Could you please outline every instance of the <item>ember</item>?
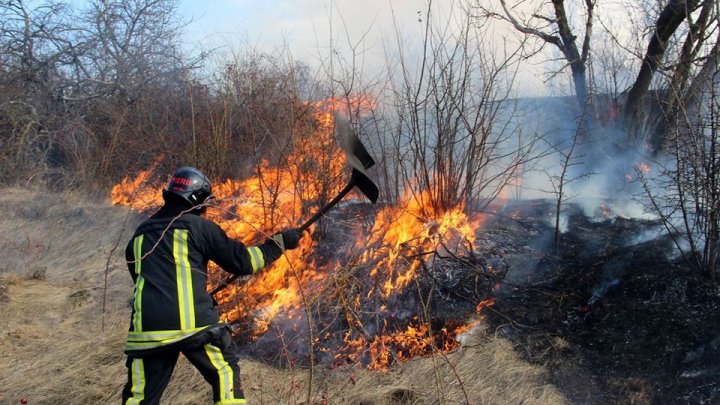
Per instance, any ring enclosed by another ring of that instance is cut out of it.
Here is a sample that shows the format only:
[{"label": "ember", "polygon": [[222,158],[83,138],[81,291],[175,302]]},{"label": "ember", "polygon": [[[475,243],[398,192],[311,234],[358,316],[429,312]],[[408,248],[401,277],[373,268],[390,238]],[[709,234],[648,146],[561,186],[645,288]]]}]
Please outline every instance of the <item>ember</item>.
[{"label": "ember", "polygon": [[496,301],[495,297],[491,297],[489,298],[484,300],[479,303],[476,307],[476,311],[478,314],[481,313],[484,308],[494,305]]},{"label": "ember", "polygon": [[600,213],[602,217],[609,218],[613,217],[613,213],[612,211],[605,202],[602,202],[600,205]]},{"label": "ember", "polygon": [[647,163],[643,162],[640,163],[636,165],[637,170],[643,173],[647,173],[650,172],[650,167]]},{"label": "ember", "polygon": [[[360,363],[372,369],[381,369],[414,356],[430,355],[459,347],[454,337],[468,329],[464,317],[494,302],[478,299],[470,304],[470,312],[441,320],[432,319],[425,311],[432,289],[418,279],[418,272],[433,272],[436,258],[471,252],[477,229],[483,221],[483,216],[469,217],[461,206],[444,212],[430,210],[426,195],[409,193],[398,205],[384,207],[375,214],[366,209],[365,227],[334,226],[330,236],[303,238],[299,249],[288,253],[265,271],[251,278],[243,285],[232,285],[216,294],[224,321],[234,325],[242,337],[267,346],[267,355],[285,353],[283,361],[302,361],[303,357],[290,359],[289,353],[307,356],[310,349],[322,361],[330,363],[345,362]],[[230,235],[250,244],[265,237],[275,228],[296,225],[307,216],[312,207],[321,205],[323,197],[338,191],[342,185],[344,162],[337,158],[344,155],[333,143],[333,114],[322,108],[330,103],[318,104],[317,123],[312,136],[298,141],[293,152],[283,167],[273,167],[266,161],[259,165],[256,177],[214,183],[217,200],[208,211],[208,216],[220,224]],[[152,210],[161,204],[162,183],[151,179],[159,162],[133,179],[125,179],[112,190],[114,204],[130,205],[136,210]],[[218,283],[222,272],[211,266],[211,288]],[[346,213],[363,209],[362,203],[343,208]],[[327,179],[317,179],[317,167],[322,167]],[[368,108],[368,101],[361,101],[361,108]]]}]

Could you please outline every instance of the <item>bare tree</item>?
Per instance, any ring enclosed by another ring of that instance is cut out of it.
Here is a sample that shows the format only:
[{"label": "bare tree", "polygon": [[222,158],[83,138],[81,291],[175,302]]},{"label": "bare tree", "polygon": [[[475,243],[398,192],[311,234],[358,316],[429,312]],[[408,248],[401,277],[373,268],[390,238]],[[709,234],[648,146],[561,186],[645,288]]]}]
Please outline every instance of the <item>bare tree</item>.
[{"label": "bare tree", "polygon": [[12,178],[18,179],[40,178],[48,168],[49,159],[58,164],[58,156],[51,153],[54,142],[53,130],[65,122],[66,108],[60,101],[66,82],[66,75],[73,70],[75,58],[86,50],[86,44],[77,40],[81,29],[71,24],[71,9],[61,2],[49,1],[29,6],[23,0],[11,0],[0,5],[0,64],[3,73],[0,79],[0,159],[1,170],[13,174]]},{"label": "bare tree", "polygon": [[80,41],[78,37],[82,30],[80,26],[72,24],[69,15],[73,10],[60,1],[47,1],[33,7],[28,7],[23,0],[12,0],[4,3],[0,9],[0,47],[2,64],[10,75],[5,77],[3,81],[20,80],[27,86],[48,88],[57,82],[59,75],[71,68],[76,58],[86,50],[86,44]]},{"label": "bare tree", "polygon": [[[717,83],[717,80],[713,81],[716,76],[718,68],[720,65],[720,29],[716,29],[717,37],[714,45],[704,60],[702,67],[694,77],[688,86],[687,91],[683,98],[678,101],[680,107],[685,106],[695,109],[699,108],[706,97],[709,87]],[[677,114],[679,109],[672,110]],[[716,17],[720,20],[720,14]]]},{"label": "bare tree", "polygon": [[[686,91],[691,77],[693,67],[697,62],[702,60],[701,55],[706,43],[711,39],[712,31],[719,31],[714,25],[718,16],[717,5],[712,2],[705,2],[700,5],[700,10],[696,19],[693,19],[690,13],[687,18],[688,22],[688,27],[683,44],[679,52],[678,61],[672,74],[670,82],[668,86],[669,91],[667,103],[668,105],[667,110],[672,111],[677,104],[691,94]],[[710,57],[717,54],[717,49],[708,53]]]},{"label": "bare tree", "polygon": [[[624,120],[632,135],[641,136],[646,130],[643,124],[647,117],[644,113],[643,104],[655,74],[661,66],[671,39],[683,22],[687,21],[691,24],[690,16],[702,3],[698,0],[671,0],[666,4],[655,23],[654,29],[639,71],[634,83],[628,93],[625,103]],[[678,63],[674,77],[671,83],[672,90],[680,91],[688,79],[688,74],[693,54],[697,54],[698,46],[704,43],[705,38],[700,39],[697,35],[701,30],[704,34],[712,7],[711,2],[705,2],[699,21],[700,25],[695,25],[689,30],[686,44],[682,47],[681,58]],[[673,96],[677,98],[677,92]]]},{"label": "bare tree", "polygon": [[[497,196],[510,179],[518,175],[518,168],[530,159],[534,139],[532,134],[522,134],[509,123],[515,106],[509,97],[520,50],[519,46],[502,55],[493,54],[482,47],[482,43],[489,35],[488,27],[477,25],[466,10],[460,11],[461,16],[451,15],[446,22],[435,17],[429,4],[423,19],[423,53],[418,61],[411,61],[402,52],[402,36],[397,33],[399,64],[397,70],[389,70],[391,94],[387,98],[392,106],[390,119],[394,121],[391,144],[399,147],[389,152],[397,156],[388,160],[398,163],[399,184],[411,185],[404,191],[411,193],[427,211],[428,216],[459,206],[468,206],[482,201],[480,208]],[[456,30],[449,29],[451,22],[459,22]]]},{"label": "bare tree", "polygon": [[92,53],[82,60],[89,79],[94,86],[95,94],[117,93],[130,104],[142,96],[142,92],[152,86],[170,89],[182,83],[188,69],[192,68],[197,61],[191,61],[180,51],[181,31],[185,24],[177,19],[177,0],[92,0],[86,15],[88,26],[87,33],[95,41]]},{"label": "bare tree", "polygon": [[580,118],[574,134],[568,139],[563,140],[558,143],[550,145],[550,149],[554,151],[559,160],[559,165],[554,173],[546,168],[545,173],[549,179],[552,190],[545,190],[545,192],[550,193],[555,197],[554,243],[556,251],[560,246],[561,216],[563,205],[573,197],[568,190],[572,183],[585,179],[595,174],[587,169],[583,160],[585,156],[577,153],[582,146],[582,139],[586,137],[586,130],[581,124],[584,120]]},{"label": "bare tree", "polygon": [[690,263],[707,274],[712,284],[717,287],[718,260],[720,256],[720,71],[716,62],[711,73],[709,67],[701,77],[706,77],[707,83],[697,86],[706,90],[695,94],[696,99],[691,106],[679,109],[676,120],[679,124],[670,138],[672,142],[670,162],[660,166],[660,172],[657,176],[651,177],[638,172],[653,211],[657,213],[680,251]]},{"label": "bare tree", "polygon": [[[547,44],[554,46],[563,56],[566,63],[570,68],[579,108],[583,108],[588,92],[588,85],[586,75],[587,66],[590,50],[591,39],[593,31],[594,15],[596,0],[584,0],[584,35],[580,47],[577,42],[578,34],[574,33],[577,28],[572,26],[564,0],[558,0],[544,1],[533,10],[525,13],[517,11],[513,5],[509,7],[506,0],[500,0],[501,12],[484,6],[481,1],[477,1],[477,7],[480,11],[480,17],[492,17],[510,23],[516,30],[525,35],[535,37]],[[525,6],[527,2],[519,2],[516,6]]]},{"label": "bare tree", "polygon": [[[0,140],[3,169],[16,174],[15,179],[28,179],[65,186],[104,182],[133,165],[147,165],[160,154],[157,146],[168,145],[170,128],[178,128],[188,73],[199,61],[183,54],[179,47],[182,24],[176,21],[177,2],[173,0],[90,1],[85,9],[53,0],[27,3],[22,0],[11,0],[0,4],[0,66],[4,74],[0,79]],[[135,152],[133,159],[128,158],[131,151]]]}]

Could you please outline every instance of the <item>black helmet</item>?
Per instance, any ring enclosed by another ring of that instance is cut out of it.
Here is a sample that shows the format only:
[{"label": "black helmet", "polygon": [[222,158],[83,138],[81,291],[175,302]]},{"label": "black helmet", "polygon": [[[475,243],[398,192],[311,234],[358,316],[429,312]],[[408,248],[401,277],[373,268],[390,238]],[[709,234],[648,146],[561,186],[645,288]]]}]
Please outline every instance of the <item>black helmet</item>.
[{"label": "black helmet", "polygon": [[177,196],[182,201],[189,203],[191,208],[202,204],[210,198],[214,198],[210,181],[202,172],[195,168],[187,166],[183,166],[176,170],[162,194],[166,202],[170,199],[177,200]]}]

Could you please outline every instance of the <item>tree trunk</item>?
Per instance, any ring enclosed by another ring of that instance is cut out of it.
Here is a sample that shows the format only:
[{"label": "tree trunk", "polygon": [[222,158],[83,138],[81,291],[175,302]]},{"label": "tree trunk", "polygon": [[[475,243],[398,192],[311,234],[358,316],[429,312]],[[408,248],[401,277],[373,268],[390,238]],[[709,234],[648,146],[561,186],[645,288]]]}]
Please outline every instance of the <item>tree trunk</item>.
[{"label": "tree trunk", "polygon": [[586,70],[585,64],[587,60],[592,32],[594,7],[594,0],[585,0],[587,15],[585,23],[585,36],[582,47],[582,54],[578,49],[576,42],[577,36],[573,32],[569,23],[563,0],[552,0],[555,18],[536,15],[532,18],[538,18],[546,22],[557,24],[557,32],[550,33],[531,26],[526,22],[518,20],[509,9],[505,0],[499,0],[505,13],[504,18],[514,26],[521,33],[539,38],[546,43],[553,45],[559,49],[570,66],[579,108],[581,109],[586,105],[585,100],[587,93]]},{"label": "tree trunk", "polygon": [[650,41],[638,75],[627,97],[624,116],[626,125],[630,136],[636,139],[643,135],[643,123],[644,119],[643,106],[644,98],[648,91],[654,75],[664,57],[668,41],[672,35],[693,9],[698,6],[699,0],[671,0],[662,11],[656,22],[655,32]]},{"label": "tree trunk", "polygon": [[710,16],[713,10],[716,5],[709,1],[703,5],[698,18],[692,25],[687,35],[681,51],[681,55],[669,86],[669,91],[667,103],[668,107],[668,111],[672,112],[677,103],[682,100],[686,90],[691,68],[707,36],[707,30]]},{"label": "tree trunk", "polygon": [[563,44],[563,49],[564,55],[570,66],[577,99],[580,107],[584,106],[587,93],[586,84],[586,73],[585,63],[578,50],[576,43],[576,36],[573,34],[567,19],[567,15],[564,6],[564,0],[552,0],[557,21],[558,27],[558,32]]},{"label": "tree trunk", "polygon": [[703,90],[713,85],[714,76],[720,71],[720,32],[718,32],[718,36],[715,44],[713,48],[709,53],[707,58],[701,69],[693,79],[684,95],[683,101],[683,105],[688,111],[692,112],[696,111],[698,104],[702,102],[702,96]]}]

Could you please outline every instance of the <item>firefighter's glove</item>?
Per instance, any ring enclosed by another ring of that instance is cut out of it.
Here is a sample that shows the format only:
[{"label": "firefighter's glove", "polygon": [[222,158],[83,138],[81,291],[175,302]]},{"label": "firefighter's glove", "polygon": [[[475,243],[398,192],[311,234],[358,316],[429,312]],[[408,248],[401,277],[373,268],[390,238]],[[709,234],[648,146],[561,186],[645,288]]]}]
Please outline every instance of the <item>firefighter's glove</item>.
[{"label": "firefighter's glove", "polygon": [[298,246],[300,240],[303,236],[303,232],[298,228],[291,228],[293,229],[288,229],[274,235],[273,238],[275,241],[283,251],[287,250],[294,249]]}]

